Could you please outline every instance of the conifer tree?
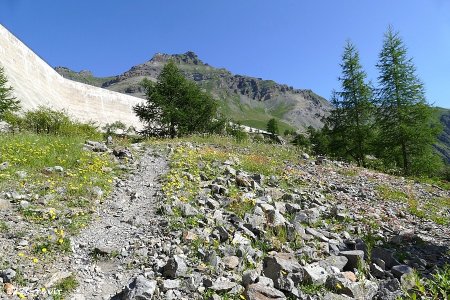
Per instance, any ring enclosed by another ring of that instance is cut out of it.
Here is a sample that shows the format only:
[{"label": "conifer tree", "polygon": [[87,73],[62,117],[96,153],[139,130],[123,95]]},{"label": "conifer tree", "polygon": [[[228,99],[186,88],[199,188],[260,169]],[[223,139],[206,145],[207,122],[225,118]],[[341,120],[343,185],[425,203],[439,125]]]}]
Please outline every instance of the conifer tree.
[{"label": "conifer tree", "polygon": [[0,119],[1,121],[4,117],[5,113],[10,112],[16,111],[20,108],[19,103],[20,103],[12,94],[13,88],[7,85],[8,83],[7,78],[2,67],[0,67]]},{"label": "conifer tree", "polygon": [[275,118],[273,118],[269,120],[267,124],[267,131],[273,135],[275,135],[279,133],[278,122]]},{"label": "conifer tree", "polygon": [[326,123],[330,129],[329,133],[330,139],[329,149],[334,156],[345,159],[356,161],[359,166],[365,166],[365,156],[369,153],[371,140],[373,135],[372,132],[373,119],[372,88],[366,81],[367,76],[360,63],[358,51],[351,42],[347,42],[343,52],[341,65],[342,70],[342,74],[339,78],[341,85],[341,91],[333,91],[332,98],[332,102],[334,109],[326,120]]},{"label": "conifer tree", "polygon": [[213,118],[216,116],[217,104],[210,94],[204,92],[193,82],[186,79],[173,61],[169,61],[164,67],[159,75],[156,84],[148,80],[144,80],[142,83],[146,91],[147,101],[134,107],[134,111],[139,118],[146,123],[146,129],[144,133],[151,136],[169,136],[172,138],[186,134],[207,131],[213,127]]},{"label": "conifer tree", "polygon": [[439,164],[437,157],[433,153],[432,146],[440,129],[432,124],[432,111],[426,101],[424,88],[423,84],[416,74],[416,69],[411,58],[407,58],[407,50],[398,33],[389,28],[385,35],[377,66],[379,73],[378,81],[379,85],[377,100],[378,111],[377,115],[378,139],[378,155],[384,159],[386,165],[402,169],[405,175],[428,173]]}]

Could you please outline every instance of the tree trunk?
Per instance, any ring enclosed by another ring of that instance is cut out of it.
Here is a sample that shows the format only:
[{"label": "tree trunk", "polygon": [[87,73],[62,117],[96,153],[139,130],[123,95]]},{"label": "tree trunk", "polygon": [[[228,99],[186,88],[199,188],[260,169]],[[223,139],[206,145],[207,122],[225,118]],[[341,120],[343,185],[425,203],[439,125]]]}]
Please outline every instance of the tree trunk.
[{"label": "tree trunk", "polygon": [[175,126],[171,121],[170,126],[169,132],[171,139],[174,139],[176,135]]},{"label": "tree trunk", "polygon": [[402,141],[402,150],[403,162],[403,166],[404,174],[407,175],[409,174],[409,164],[407,154],[406,145],[404,141]]}]

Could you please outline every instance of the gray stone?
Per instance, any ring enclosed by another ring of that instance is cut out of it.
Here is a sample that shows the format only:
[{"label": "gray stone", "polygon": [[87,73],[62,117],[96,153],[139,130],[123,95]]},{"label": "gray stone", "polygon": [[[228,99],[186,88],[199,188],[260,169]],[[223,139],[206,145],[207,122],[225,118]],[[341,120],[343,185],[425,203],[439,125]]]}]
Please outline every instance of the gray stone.
[{"label": "gray stone", "polygon": [[385,268],[388,269],[392,268],[393,266],[401,264],[394,258],[394,252],[395,251],[386,249],[379,247],[375,247],[372,251],[371,255],[372,259],[373,262],[377,259],[378,259],[382,260],[385,264]]},{"label": "gray stone", "polygon": [[54,166],[54,168],[55,172],[62,173],[64,172],[64,168],[61,166]]},{"label": "gray stone", "polygon": [[255,270],[248,270],[244,272],[242,278],[242,283],[244,287],[248,287],[247,286],[256,282],[259,276],[259,273]]},{"label": "gray stone", "polygon": [[364,264],[364,251],[360,250],[352,250],[350,251],[342,251],[341,250],[340,255],[344,256],[349,260],[344,268],[344,270],[349,271],[353,271],[358,268],[358,263]]},{"label": "gray stone", "polygon": [[309,282],[314,284],[315,285],[321,285],[325,283],[328,276],[329,275],[327,271],[319,265],[317,264],[310,264],[312,265],[307,265],[303,267],[304,275],[305,279]]},{"label": "gray stone", "polygon": [[281,271],[288,273],[297,272],[301,272],[302,268],[295,258],[293,254],[289,253],[276,253],[265,257],[263,262],[264,274],[271,279],[279,277],[277,273]]},{"label": "gray stone", "polygon": [[295,286],[292,278],[287,278],[287,275],[293,275],[289,273],[299,273],[298,276],[303,278],[303,270],[301,266],[297,261],[293,255],[289,253],[275,253],[264,258],[263,265],[263,272],[265,276],[273,280],[275,288],[282,289],[287,291],[291,291]]},{"label": "gray stone", "polygon": [[267,184],[272,187],[274,187],[278,186],[279,182],[277,177],[275,175],[271,175],[268,180]]},{"label": "gray stone", "polygon": [[0,273],[0,277],[2,278],[4,283],[9,283],[15,278],[16,274],[16,272],[12,269],[8,269]]},{"label": "gray stone", "polygon": [[182,294],[181,291],[177,290],[168,290],[165,295],[165,299],[168,300],[174,300],[181,299]]},{"label": "gray stone", "polygon": [[394,278],[394,279],[385,280],[379,282],[379,288],[377,293],[375,299],[380,300],[396,300],[403,295],[401,288],[400,281],[399,283],[398,279]]},{"label": "gray stone", "polygon": [[101,187],[95,186],[91,188],[91,191],[92,195],[98,197],[96,198],[100,198],[102,197],[104,193],[102,189],[100,188]]},{"label": "gray stone", "polygon": [[264,182],[265,176],[261,174],[254,174],[256,175],[252,175],[251,178],[259,185],[260,185]]},{"label": "gray stone", "polygon": [[294,214],[300,211],[301,211],[301,206],[295,203],[288,203],[284,206],[286,207],[286,211],[290,214]]},{"label": "gray stone", "polygon": [[283,215],[277,210],[271,210],[267,212],[268,219],[270,224],[275,227],[285,225],[287,222]]},{"label": "gray stone", "polygon": [[225,267],[226,268],[230,270],[235,269],[239,264],[239,258],[236,256],[227,256],[222,259],[222,261]]},{"label": "gray stone", "polygon": [[21,200],[19,206],[20,204],[20,208],[22,209],[26,209],[29,208],[31,204],[27,201],[25,200]]},{"label": "gray stone", "polygon": [[212,193],[214,194],[223,195],[223,196],[228,195],[229,192],[227,188],[222,185],[215,184],[211,184],[210,187]]},{"label": "gray stone", "polygon": [[305,231],[306,231],[306,233],[311,235],[315,237],[321,241],[324,242],[328,242],[329,240],[328,238],[323,235],[323,234],[312,228],[307,227]]},{"label": "gray stone", "polygon": [[181,286],[181,281],[178,279],[173,280],[169,279],[167,279],[163,281],[161,287],[163,291],[165,291],[173,289],[179,289]]},{"label": "gray stone", "polygon": [[350,297],[349,296],[336,294],[329,292],[324,296],[323,300],[343,300],[354,299]]},{"label": "gray stone", "polygon": [[227,278],[220,278],[216,280],[210,288],[210,289],[219,293],[228,292],[238,285],[236,282],[233,282]]},{"label": "gray stone", "polygon": [[213,199],[209,198],[206,200],[206,204],[208,208],[212,209],[216,209],[220,208],[220,203],[217,201]]},{"label": "gray stone", "polygon": [[385,263],[382,259],[376,258],[371,260],[374,262],[373,263],[377,265],[379,267],[384,271],[386,270],[386,266]]},{"label": "gray stone", "polygon": [[271,287],[257,283],[248,286],[244,294],[247,300],[272,300],[270,299],[278,300],[282,300],[286,299],[285,294],[280,291],[272,287]]},{"label": "gray stone", "polygon": [[384,270],[381,267],[374,263],[373,262],[370,266],[370,270],[372,275],[377,278],[384,278],[385,274]]},{"label": "gray stone", "polygon": [[274,287],[274,283],[272,279],[264,276],[259,276],[257,282],[257,283],[268,286],[273,287]]},{"label": "gray stone", "polygon": [[209,251],[207,251],[204,257],[203,261],[214,267],[216,267],[218,264],[219,258],[217,256],[216,252],[213,250]]},{"label": "gray stone", "polygon": [[27,172],[23,171],[17,171],[15,174],[21,179],[23,179],[27,177]]},{"label": "gray stone", "polygon": [[242,175],[237,175],[235,179],[236,181],[236,185],[240,187],[245,187],[247,188],[252,186],[251,181],[248,177],[241,174]]},{"label": "gray stone", "polygon": [[198,210],[191,205],[187,203],[182,203],[182,205],[180,205],[181,211],[183,216],[186,217],[195,216],[199,214]]},{"label": "gray stone", "polygon": [[174,256],[168,260],[167,264],[163,267],[162,273],[164,277],[171,278],[175,278],[177,277],[186,275],[187,271],[187,267],[185,262],[183,258],[178,255]]},{"label": "gray stone", "polygon": [[346,295],[351,297],[355,299],[365,300],[366,299],[372,299],[376,294],[378,289],[378,285],[376,283],[369,280],[365,280],[357,282],[353,282],[348,279],[342,274],[335,274],[328,277],[326,281],[326,287],[331,290],[336,291],[337,293]]},{"label": "gray stone", "polygon": [[218,233],[220,238],[220,242],[226,242],[229,238],[229,234],[227,230],[222,226],[218,226],[217,228],[216,226],[216,229]]},{"label": "gray stone", "polygon": [[346,265],[348,261],[348,259],[344,256],[336,256],[332,255],[334,256],[329,256],[329,257],[319,262],[319,265],[326,269],[330,268],[331,267],[335,267],[341,271],[343,270]]},{"label": "gray stone", "polygon": [[0,198],[0,210],[7,210],[11,208],[11,204],[10,201],[9,201],[5,199]]},{"label": "gray stone", "polygon": [[70,272],[61,271],[54,273],[47,281],[44,285],[45,289],[46,287],[47,289],[52,287],[57,283],[62,280],[71,276],[72,276],[72,273]]},{"label": "gray stone", "polygon": [[251,241],[240,233],[239,232],[235,232],[232,242],[232,244],[237,245],[250,245],[251,243]]},{"label": "gray stone", "polygon": [[124,147],[118,147],[113,150],[113,155],[120,159],[133,159],[133,156],[131,152],[128,148]]},{"label": "gray stone", "polygon": [[144,276],[140,275],[135,278],[131,280],[122,292],[112,298],[112,300],[149,300],[153,299],[153,294],[154,296],[157,286],[157,280],[147,280]]},{"label": "gray stone", "polygon": [[225,174],[227,175],[236,176],[236,170],[230,166],[228,164],[225,168]]},{"label": "gray stone", "polygon": [[86,141],[84,146],[85,148],[94,152],[107,152],[108,150],[107,146],[104,143],[92,141],[87,140],[89,141]]},{"label": "gray stone", "polygon": [[413,271],[414,270],[410,267],[406,265],[395,265],[397,266],[393,266],[391,270],[392,274],[397,278],[399,278],[403,276],[401,275],[407,274],[411,274]]},{"label": "gray stone", "polygon": [[0,165],[0,171],[2,171],[8,168],[9,166],[9,162],[2,162]]},{"label": "gray stone", "polygon": [[290,292],[294,290],[295,288],[295,284],[292,278],[288,277],[283,275],[284,276],[280,276],[277,280],[274,280],[274,287],[278,289],[283,291]]}]

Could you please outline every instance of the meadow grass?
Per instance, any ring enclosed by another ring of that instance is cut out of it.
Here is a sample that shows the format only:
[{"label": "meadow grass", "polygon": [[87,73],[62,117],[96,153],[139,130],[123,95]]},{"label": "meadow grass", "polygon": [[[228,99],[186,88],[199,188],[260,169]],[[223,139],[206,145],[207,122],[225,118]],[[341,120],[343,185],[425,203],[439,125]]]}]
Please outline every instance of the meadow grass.
[{"label": "meadow grass", "polygon": [[[47,261],[59,253],[71,251],[70,236],[87,226],[98,204],[108,193],[112,187],[113,177],[117,175],[114,169],[114,164],[108,154],[101,154],[83,150],[84,138],[78,135],[64,136],[25,133],[0,135],[0,163],[7,163],[7,167],[0,171],[0,191],[25,195],[28,207],[20,207],[17,212],[21,214],[30,226],[39,226],[44,235],[33,235],[30,248],[17,254],[23,259],[29,260],[36,264],[42,261]],[[63,168],[58,171],[54,170],[55,165]]]}]

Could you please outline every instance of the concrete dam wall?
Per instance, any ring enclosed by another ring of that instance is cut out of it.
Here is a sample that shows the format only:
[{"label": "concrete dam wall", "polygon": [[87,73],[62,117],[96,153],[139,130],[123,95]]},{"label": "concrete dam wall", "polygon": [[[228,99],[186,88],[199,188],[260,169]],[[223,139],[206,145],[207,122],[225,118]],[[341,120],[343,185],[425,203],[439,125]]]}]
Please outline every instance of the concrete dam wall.
[{"label": "concrete dam wall", "polygon": [[142,127],[142,125],[132,111],[133,106],[143,101],[142,99],[72,81],[64,78],[60,75],[50,66],[4,27],[0,24],[0,66],[4,68],[9,84],[14,90],[14,94],[21,102],[22,110],[30,110],[42,105],[58,110],[65,109],[71,117],[80,121],[93,121],[101,125],[119,120],[129,126]]}]

